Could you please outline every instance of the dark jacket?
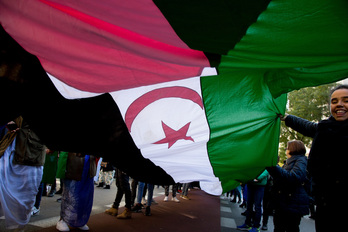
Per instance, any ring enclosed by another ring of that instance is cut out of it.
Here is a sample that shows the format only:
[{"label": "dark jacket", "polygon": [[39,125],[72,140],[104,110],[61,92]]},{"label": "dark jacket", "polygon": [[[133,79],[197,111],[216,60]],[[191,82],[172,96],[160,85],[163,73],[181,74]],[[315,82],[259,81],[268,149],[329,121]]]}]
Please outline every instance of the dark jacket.
[{"label": "dark jacket", "polygon": [[305,189],[305,184],[307,180],[307,157],[303,155],[294,155],[288,159],[282,168],[278,166],[267,168],[268,172],[270,173],[273,178],[273,186],[272,191],[274,195],[274,205],[275,209],[298,214],[303,215],[307,215],[309,212],[309,197]]},{"label": "dark jacket", "polygon": [[104,157],[101,163],[101,170],[105,172],[112,171],[116,169],[111,162],[110,162],[106,159]]},{"label": "dark jacket", "polygon": [[313,195],[329,199],[333,191],[334,192],[339,192],[343,191],[347,184],[348,177],[348,173],[346,169],[348,158],[347,146],[348,142],[348,120],[344,121],[336,121],[333,117],[323,120],[318,123],[311,122],[295,116],[288,115],[285,121],[286,125],[306,136],[313,138],[312,146],[309,155],[308,166],[308,170],[312,178],[313,184]]},{"label": "dark jacket", "polygon": [[42,142],[38,136],[32,131],[27,123],[23,120],[22,126],[18,131],[16,137],[16,143],[15,152],[14,156],[13,163],[17,164],[33,166],[43,166],[45,161],[46,147]]},{"label": "dark jacket", "polygon": [[[86,155],[80,153],[76,153],[70,152],[68,154],[66,166],[65,177],[67,179],[75,180],[76,181],[80,181],[82,178],[85,163],[85,157]],[[89,163],[88,161],[89,167],[89,178],[93,178],[96,174],[96,160],[94,156],[90,155],[89,156]]]}]

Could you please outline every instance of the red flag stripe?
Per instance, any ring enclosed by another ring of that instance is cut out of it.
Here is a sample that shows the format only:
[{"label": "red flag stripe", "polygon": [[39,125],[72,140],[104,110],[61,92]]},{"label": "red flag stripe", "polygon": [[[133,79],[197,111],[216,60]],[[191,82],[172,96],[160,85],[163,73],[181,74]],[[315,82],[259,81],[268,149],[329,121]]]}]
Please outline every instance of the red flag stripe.
[{"label": "red flag stripe", "polygon": [[116,0],[98,4],[91,0],[87,0],[82,3],[78,1],[58,1],[36,0],[30,1],[14,0],[0,2],[0,22],[8,33],[25,49],[39,58],[45,70],[67,84],[81,90],[98,93],[107,92],[181,79],[199,75],[204,67],[210,66],[208,61],[203,52],[190,49],[176,34],[158,8],[150,0],[131,0],[123,3]]}]

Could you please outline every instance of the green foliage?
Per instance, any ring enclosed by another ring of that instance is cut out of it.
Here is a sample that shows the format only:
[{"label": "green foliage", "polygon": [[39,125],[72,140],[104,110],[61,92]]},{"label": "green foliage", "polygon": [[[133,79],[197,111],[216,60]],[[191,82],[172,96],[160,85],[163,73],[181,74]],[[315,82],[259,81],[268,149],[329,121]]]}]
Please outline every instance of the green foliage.
[{"label": "green foliage", "polygon": [[[330,99],[330,91],[333,87],[339,85],[336,83],[325,85],[315,87],[309,87],[288,93],[288,103],[286,113],[300,117],[314,122],[318,122],[321,120],[330,116],[330,111],[329,107]],[[281,164],[286,158],[285,154],[285,150],[288,141],[296,139],[297,140],[301,140],[309,149],[311,146],[312,139],[304,136],[288,127],[286,127],[284,122],[282,122],[281,127],[280,143],[279,154]]]}]

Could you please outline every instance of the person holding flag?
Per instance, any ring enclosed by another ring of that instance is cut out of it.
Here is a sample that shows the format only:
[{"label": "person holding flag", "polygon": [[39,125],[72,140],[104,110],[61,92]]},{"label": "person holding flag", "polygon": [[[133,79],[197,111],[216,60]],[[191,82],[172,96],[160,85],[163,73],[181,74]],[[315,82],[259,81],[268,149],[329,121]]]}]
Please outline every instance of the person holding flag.
[{"label": "person holding flag", "polygon": [[35,200],[43,174],[43,167],[45,160],[45,155],[46,147],[25,119],[20,116],[6,124],[4,136],[0,139],[0,217],[5,216],[6,229],[15,229],[22,230],[28,223],[30,219],[32,207],[34,206]]},{"label": "person holding flag", "polygon": [[346,166],[348,162],[347,150],[345,146],[348,142],[348,85],[341,85],[331,90],[330,105],[331,116],[327,119],[322,120],[318,123],[313,122],[291,115],[280,116],[280,119],[284,121],[286,125],[306,136],[313,138],[312,146],[309,154],[308,165],[308,171],[312,178],[313,194],[316,202],[317,208],[315,224],[317,232],[328,231],[342,230],[342,223],[346,220],[346,215],[341,211],[348,208],[348,203],[343,199],[347,198],[345,189],[347,185],[348,177]]}]

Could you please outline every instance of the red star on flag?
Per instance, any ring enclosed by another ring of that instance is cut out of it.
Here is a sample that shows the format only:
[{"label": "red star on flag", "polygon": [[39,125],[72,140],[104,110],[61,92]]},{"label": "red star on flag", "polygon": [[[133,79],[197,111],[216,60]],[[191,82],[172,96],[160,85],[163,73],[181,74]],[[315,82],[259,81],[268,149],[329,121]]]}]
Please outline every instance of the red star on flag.
[{"label": "red star on flag", "polygon": [[191,136],[187,136],[187,133],[191,122],[188,123],[184,126],[178,130],[175,130],[170,127],[167,125],[162,121],[162,127],[165,134],[165,138],[154,143],[155,144],[161,144],[168,143],[168,149],[176,142],[181,139],[194,141]]}]

